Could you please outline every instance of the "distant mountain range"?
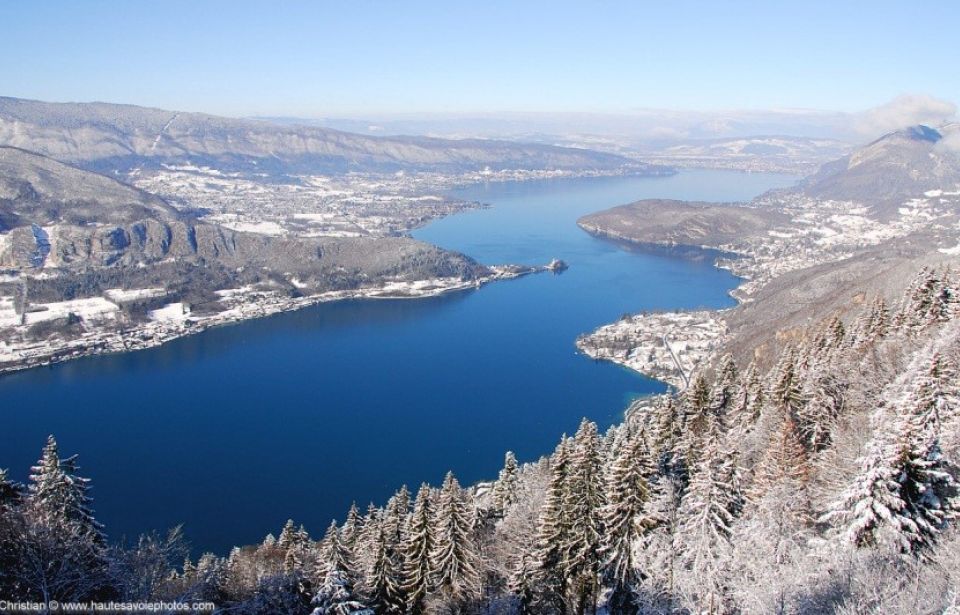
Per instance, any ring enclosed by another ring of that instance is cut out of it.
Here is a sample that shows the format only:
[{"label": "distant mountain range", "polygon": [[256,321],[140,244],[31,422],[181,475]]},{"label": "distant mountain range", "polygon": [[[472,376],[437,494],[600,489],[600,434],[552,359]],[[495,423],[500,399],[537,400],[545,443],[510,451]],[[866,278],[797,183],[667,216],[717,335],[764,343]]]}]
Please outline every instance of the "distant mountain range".
[{"label": "distant mountain range", "polygon": [[297,173],[388,172],[403,170],[457,172],[510,169],[549,170],[610,170],[628,168],[638,173],[648,170],[648,166],[615,154],[547,145],[480,139],[455,140],[413,136],[382,137],[353,134],[321,127],[170,111],[135,106],[100,103],[53,103],[0,97],[0,144],[22,148],[90,169],[105,171],[126,171],[143,166],[188,162],[222,169],[275,174]]}]

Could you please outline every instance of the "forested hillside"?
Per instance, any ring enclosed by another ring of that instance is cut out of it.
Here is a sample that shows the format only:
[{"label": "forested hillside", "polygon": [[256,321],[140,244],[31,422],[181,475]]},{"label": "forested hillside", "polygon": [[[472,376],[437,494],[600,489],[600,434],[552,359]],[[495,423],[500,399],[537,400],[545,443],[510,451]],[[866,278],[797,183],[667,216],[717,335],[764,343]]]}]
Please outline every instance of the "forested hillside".
[{"label": "forested hillside", "polygon": [[183,560],[186,550],[176,530],[166,538],[144,537],[136,545],[114,546],[105,539],[74,458],[61,457],[51,436],[25,488],[0,475],[0,595],[36,599],[210,600],[230,613],[846,613],[948,613],[960,608],[960,533],[957,529],[960,444],[960,309],[957,273],[944,269],[923,269],[897,306],[878,298],[814,326],[782,351],[776,365],[766,373],[725,356],[701,372],[683,393],[638,401],[628,409],[625,421],[603,434],[587,420],[548,457],[521,466],[510,452],[497,481],[464,490],[451,473],[440,487],[422,485],[414,497],[404,486],[385,506],[350,510],[320,538],[292,521],[261,544],[236,548],[226,557],[206,554],[195,563]]}]

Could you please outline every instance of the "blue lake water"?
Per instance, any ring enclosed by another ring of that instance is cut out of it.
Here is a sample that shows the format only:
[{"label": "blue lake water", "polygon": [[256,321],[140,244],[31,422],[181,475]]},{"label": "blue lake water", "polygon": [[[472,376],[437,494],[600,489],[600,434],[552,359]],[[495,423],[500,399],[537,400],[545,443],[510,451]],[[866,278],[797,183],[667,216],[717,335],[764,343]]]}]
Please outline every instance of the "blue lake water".
[{"label": "blue lake water", "polygon": [[482,185],[457,190],[455,195],[495,206],[437,221],[415,233],[418,238],[466,253],[485,263],[543,264],[556,256],[571,265],[562,275],[540,274],[447,296],[418,300],[345,301],[219,328],[144,351],[91,358],[0,377],[0,465],[23,481],[49,433],[56,434],[63,454],[78,453],[83,474],[92,478],[96,513],[114,540],[182,524],[196,551],[226,552],[232,545],[256,542],[292,517],[318,536],[333,517],[341,519],[352,501],[382,503],[400,484],[438,483],[451,468],[465,484],[497,475],[505,450],[514,450],[523,462],[551,451],[562,432],[573,432],[584,415],[605,427],[619,419],[630,398],[665,390],[662,385],[610,364],[596,362],[576,353],[574,338],[625,313],[658,308],[728,307],[735,277],[712,266],[710,259],[693,260],[629,251],[587,235],[574,224],[578,216],[641,198],[658,197],[721,201],[742,200],[795,181],[789,176],[691,170],[672,177],[558,180]]}]

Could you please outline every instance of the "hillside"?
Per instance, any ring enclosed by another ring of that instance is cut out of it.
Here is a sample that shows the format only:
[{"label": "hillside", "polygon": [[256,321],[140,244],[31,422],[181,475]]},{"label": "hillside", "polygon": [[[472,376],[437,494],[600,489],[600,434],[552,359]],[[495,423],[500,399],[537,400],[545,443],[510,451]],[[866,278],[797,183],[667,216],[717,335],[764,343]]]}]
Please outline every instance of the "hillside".
[{"label": "hillside", "polygon": [[228,170],[274,174],[344,173],[349,171],[386,172],[409,170],[455,173],[494,169],[630,171],[635,172],[666,172],[661,168],[638,163],[616,155],[571,148],[478,139],[452,140],[421,137],[369,137],[313,126],[285,124],[104,103],[53,103],[0,97],[0,145],[15,146],[92,169],[107,171],[127,171],[144,166],[156,167],[162,164],[193,164]]},{"label": "hillside", "polygon": [[523,274],[532,268],[490,269],[465,256],[401,236],[321,236],[273,235],[240,231],[198,218],[195,211],[175,208],[162,198],[99,174],[16,148],[0,146],[0,369],[4,371],[100,352],[146,347],[211,326],[344,297],[386,294],[417,297],[472,286],[484,281]]},{"label": "hillside", "polygon": [[57,222],[79,225],[90,223],[129,223],[147,217],[171,219],[176,217],[175,210],[161,199],[110,178],[81,170],[41,155],[12,147],[0,146],[0,231],[31,224],[44,225]]},{"label": "hillside", "polygon": [[896,218],[898,206],[910,199],[922,197],[927,190],[950,189],[960,183],[960,153],[946,144],[960,129],[956,124],[942,128],[942,132],[926,126],[915,126],[888,134],[847,156],[826,165],[804,182],[801,188],[803,193],[814,198],[851,201],[869,203],[873,215],[882,218]]},{"label": "hillside", "polygon": [[[585,216],[577,223],[589,232],[647,246],[688,245],[719,249],[734,256],[722,260],[721,264],[746,280],[735,293],[742,305],[717,316],[723,323],[717,345],[741,359],[762,358],[768,366],[787,339],[825,313],[857,304],[875,293],[890,299],[899,295],[919,267],[956,263],[960,238],[960,154],[943,146],[955,127],[944,127],[945,136],[930,127],[919,126],[888,134],[841,159],[827,164],[795,187],[763,194],[749,203],[723,205],[669,201],[644,201]],[[584,339],[581,348],[601,357],[643,355],[655,341],[645,330],[650,323],[640,317],[633,326],[637,344],[631,349],[609,338],[603,331]],[[682,343],[684,333],[671,329],[671,335]]]}]

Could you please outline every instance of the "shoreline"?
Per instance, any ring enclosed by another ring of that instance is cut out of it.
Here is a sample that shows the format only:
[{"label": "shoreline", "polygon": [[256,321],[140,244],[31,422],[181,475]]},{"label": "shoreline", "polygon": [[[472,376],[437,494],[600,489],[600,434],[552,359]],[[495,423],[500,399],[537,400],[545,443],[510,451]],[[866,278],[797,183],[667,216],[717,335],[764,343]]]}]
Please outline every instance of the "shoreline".
[{"label": "shoreline", "polygon": [[[284,297],[270,291],[243,293],[241,289],[223,289],[224,297],[238,296],[242,299],[233,303],[230,308],[212,315],[193,317],[185,313],[183,317],[149,321],[131,329],[96,332],[69,340],[58,340],[54,343],[45,340],[21,347],[4,348],[0,357],[0,377],[25,370],[54,365],[86,357],[130,352],[158,347],[168,342],[213,328],[238,324],[246,321],[298,310],[325,303],[348,300],[372,300],[423,299],[458,292],[477,289],[492,282],[516,279],[527,275],[552,271],[550,265],[534,266],[500,265],[488,267],[490,274],[473,279],[449,278],[437,278],[429,280],[397,281],[345,290],[329,291],[303,297]],[[18,358],[6,361],[4,355],[19,354]],[[260,295],[253,301],[243,301],[251,295]]]},{"label": "shoreline", "polygon": [[709,362],[720,346],[727,340],[728,329],[722,314],[744,303],[745,298],[740,291],[751,279],[737,273],[735,268],[723,260],[752,258],[749,254],[712,246],[667,242],[652,242],[640,241],[578,221],[577,225],[590,235],[614,244],[622,244],[627,250],[631,247],[667,251],[681,251],[713,256],[712,267],[730,272],[737,280],[737,285],[726,293],[736,302],[733,307],[717,309],[668,310],[655,312],[630,314],[577,337],[575,344],[579,352],[597,361],[606,361],[625,368],[681,391],[689,384],[690,376],[702,365]]}]

